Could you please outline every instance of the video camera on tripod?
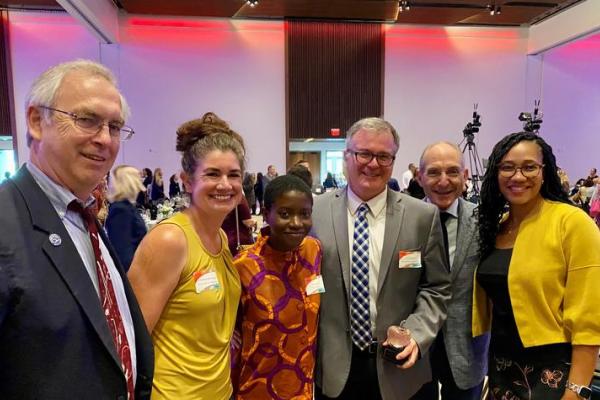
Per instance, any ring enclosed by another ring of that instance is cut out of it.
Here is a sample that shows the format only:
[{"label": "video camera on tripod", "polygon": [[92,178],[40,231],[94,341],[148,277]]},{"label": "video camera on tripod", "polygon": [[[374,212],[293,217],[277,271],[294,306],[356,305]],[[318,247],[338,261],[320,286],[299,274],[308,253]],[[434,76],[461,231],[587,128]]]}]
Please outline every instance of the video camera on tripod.
[{"label": "video camera on tripod", "polygon": [[467,151],[468,164],[472,182],[472,192],[467,200],[477,203],[479,201],[480,183],[483,179],[484,169],[478,154],[477,148],[474,141],[475,133],[478,133],[481,126],[481,115],[477,112],[478,104],[475,102],[472,117],[472,121],[467,123],[467,124],[463,130],[464,139],[460,142],[459,147],[466,141],[462,149],[463,156]]},{"label": "video camera on tripod", "polygon": [[480,121],[481,115],[477,113],[477,108],[478,104],[476,103],[474,106],[474,110],[472,114],[472,121],[468,123],[463,130],[463,135],[466,139],[468,143],[472,143],[474,139],[474,134],[479,132],[479,129],[482,125]]},{"label": "video camera on tripod", "polygon": [[533,113],[525,112],[521,112],[518,117],[519,121],[523,121],[523,130],[527,132],[538,133],[541,126],[542,122],[543,113],[539,112],[539,108],[541,101],[539,99],[534,101],[534,109]]}]

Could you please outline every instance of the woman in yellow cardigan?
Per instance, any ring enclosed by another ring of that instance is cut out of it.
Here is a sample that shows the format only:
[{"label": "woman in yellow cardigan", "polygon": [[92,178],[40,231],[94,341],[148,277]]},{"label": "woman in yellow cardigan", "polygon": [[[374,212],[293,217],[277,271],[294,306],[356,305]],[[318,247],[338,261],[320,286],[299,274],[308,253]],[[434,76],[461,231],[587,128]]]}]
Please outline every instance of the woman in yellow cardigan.
[{"label": "woman in yellow cardigan", "polygon": [[600,231],[585,213],[571,204],[561,186],[552,149],[541,137],[526,131],[505,136],[493,149],[482,186],[479,218],[481,261],[477,271],[474,297],[473,336],[491,330],[489,381],[491,399],[563,400],[589,398],[589,386],[597,359],[600,342],[600,255]]}]

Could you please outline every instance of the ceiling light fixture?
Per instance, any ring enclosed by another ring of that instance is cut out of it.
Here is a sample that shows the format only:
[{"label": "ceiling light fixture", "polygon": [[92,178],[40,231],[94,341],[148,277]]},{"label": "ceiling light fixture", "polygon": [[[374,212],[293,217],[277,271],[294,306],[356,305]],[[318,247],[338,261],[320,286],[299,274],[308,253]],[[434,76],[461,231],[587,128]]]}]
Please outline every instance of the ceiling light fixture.
[{"label": "ceiling light fixture", "polygon": [[254,7],[258,5],[259,1],[257,0],[247,0],[246,3],[248,5],[251,7]]},{"label": "ceiling light fixture", "polygon": [[399,8],[399,12],[408,11],[410,10],[410,5],[408,1],[406,0],[399,0],[398,3]]}]

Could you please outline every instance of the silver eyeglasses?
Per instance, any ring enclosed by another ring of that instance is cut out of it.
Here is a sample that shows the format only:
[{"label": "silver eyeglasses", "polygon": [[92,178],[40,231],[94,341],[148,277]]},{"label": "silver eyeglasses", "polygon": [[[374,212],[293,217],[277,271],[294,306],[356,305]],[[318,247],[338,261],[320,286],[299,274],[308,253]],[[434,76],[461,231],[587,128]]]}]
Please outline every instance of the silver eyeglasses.
[{"label": "silver eyeglasses", "polygon": [[77,127],[84,132],[94,135],[100,132],[103,126],[108,126],[110,136],[114,138],[118,138],[122,141],[130,139],[135,133],[133,129],[117,121],[106,122],[100,117],[94,114],[82,115],[45,106],[37,106],[40,108],[64,114],[69,116]]}]

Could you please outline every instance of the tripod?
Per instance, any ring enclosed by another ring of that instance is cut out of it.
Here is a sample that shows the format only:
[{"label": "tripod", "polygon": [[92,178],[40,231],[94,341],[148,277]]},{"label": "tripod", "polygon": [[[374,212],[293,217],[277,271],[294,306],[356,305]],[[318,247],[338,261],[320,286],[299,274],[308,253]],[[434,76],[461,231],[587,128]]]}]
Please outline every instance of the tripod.
[{"label": "tripod", "polygon": [[474,110],[472,116],[472,122],[467,123],[467,124],[463,130],[463,140],[458,144],[460,149],[462,145],[463,160],[465,157],[465,152],[467,152],[469,169],[472,181],[472,191],[467,200],[477,204],[479,203],[480,193],[480,182],[483,180],[484,168],[479,157],[476,145],[474,141],[475,133],[479,132],[479,128],[481,127],[480,116],[477,112],[477,104],[474,104]]},{"label": "tripod", "polygon": [[[462,148],[463,158],[468,158],[469,171],[472,179],[472,194],[466,199],[474,203],[479,203],[480,187],[481,189],[480,182],[483,180],[484,168],[479,157],[476,145],[473,140],[473,136],[467,137],[459,144],[459,148],[466,140],[466,142]],[[465,157],[465,152],[467,153],[467,157]]]}]

